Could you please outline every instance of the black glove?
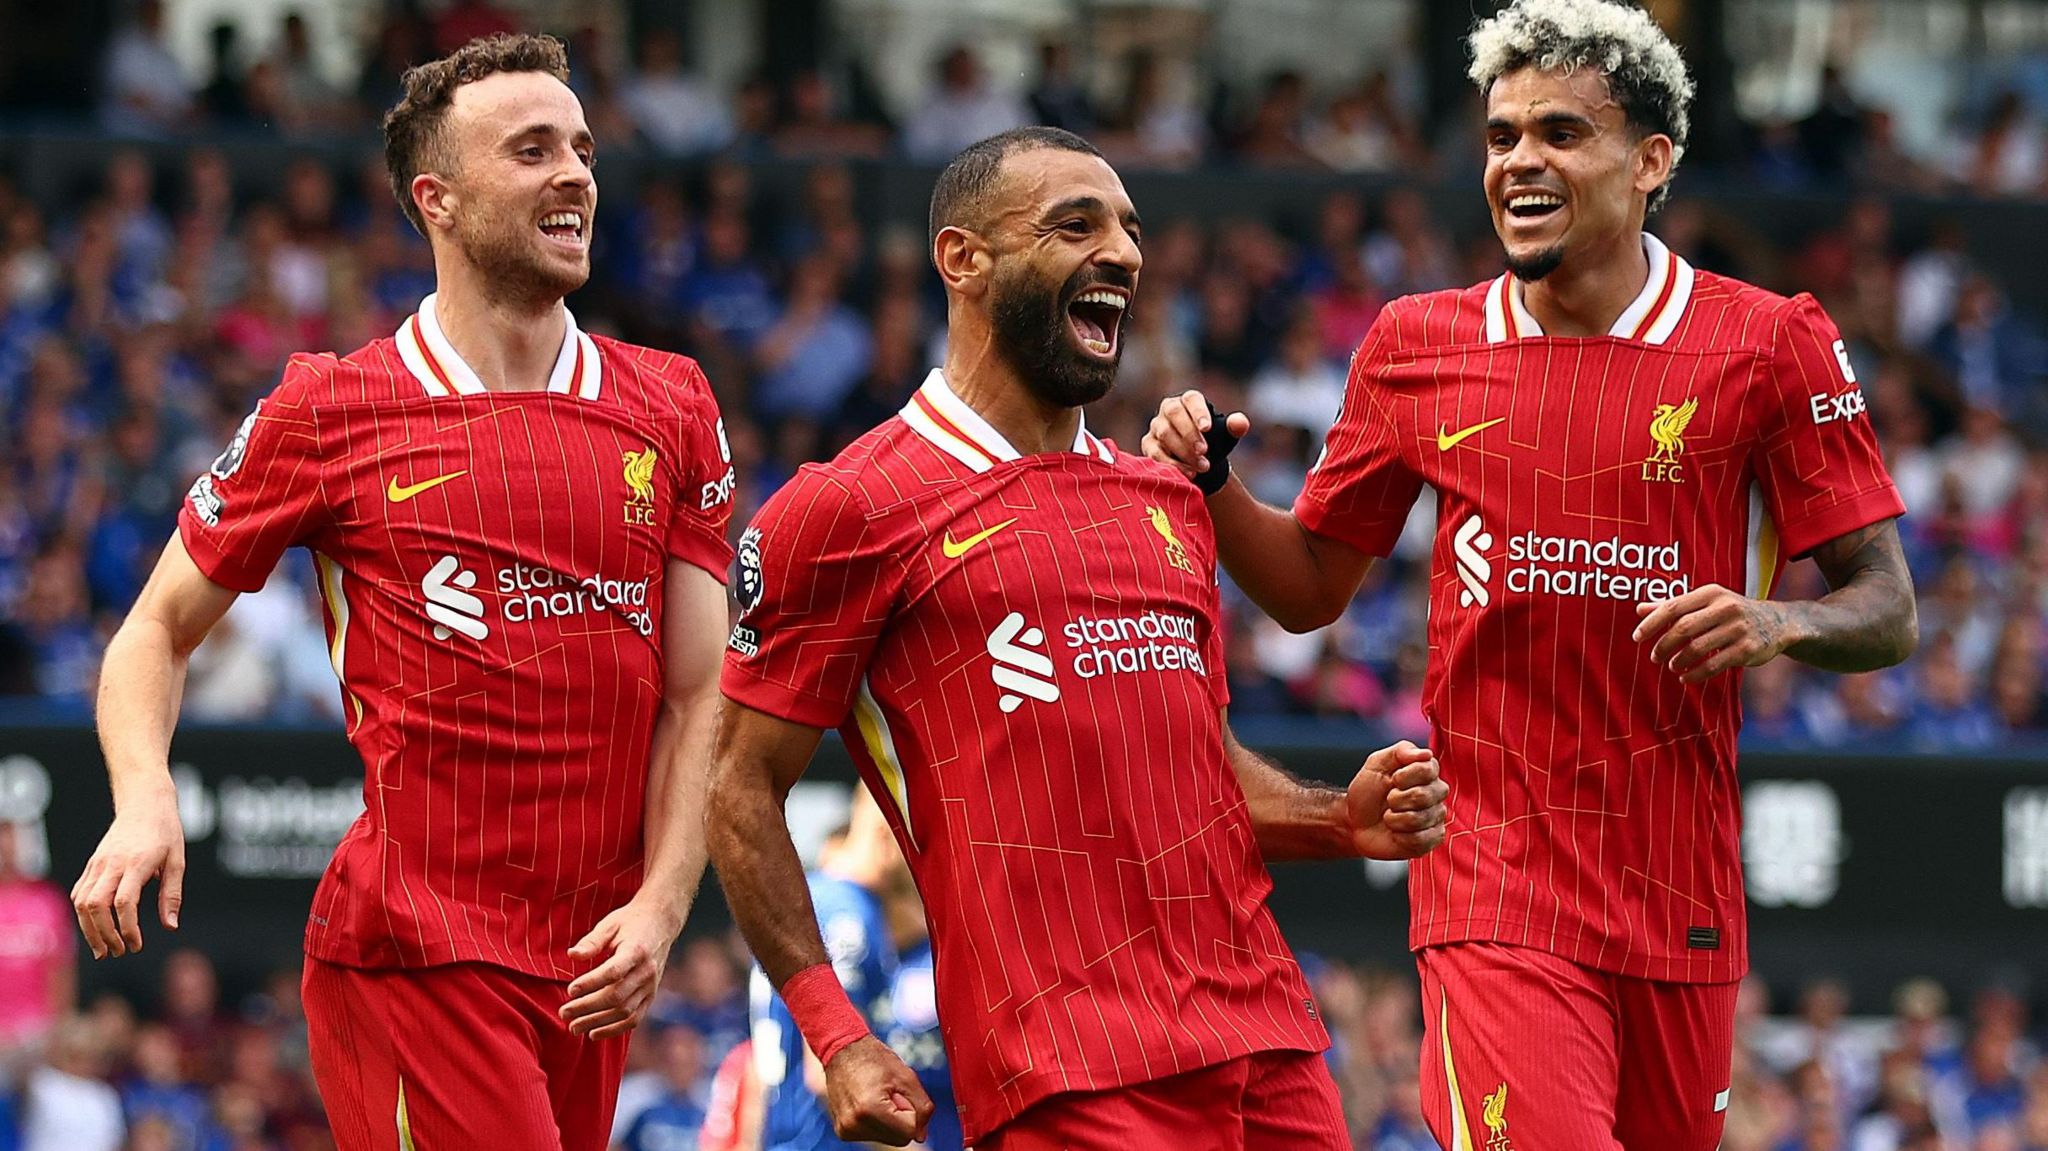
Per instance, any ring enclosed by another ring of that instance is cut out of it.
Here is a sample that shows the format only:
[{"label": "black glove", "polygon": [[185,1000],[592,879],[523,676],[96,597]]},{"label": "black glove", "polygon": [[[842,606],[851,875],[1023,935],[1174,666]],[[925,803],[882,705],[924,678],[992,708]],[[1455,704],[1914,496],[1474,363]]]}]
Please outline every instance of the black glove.
[{"label": "black glove", "polygon": [[1195,474],[1192,481],[1205,496],[1213,496],[1224,487],[1230,477],[1229,455],[1239,443],[1240,437],[1230,431],[1224,414],[1210,403],[1208,407],[1211,418],[1211,428],[1205,435],[1210,470]]}]

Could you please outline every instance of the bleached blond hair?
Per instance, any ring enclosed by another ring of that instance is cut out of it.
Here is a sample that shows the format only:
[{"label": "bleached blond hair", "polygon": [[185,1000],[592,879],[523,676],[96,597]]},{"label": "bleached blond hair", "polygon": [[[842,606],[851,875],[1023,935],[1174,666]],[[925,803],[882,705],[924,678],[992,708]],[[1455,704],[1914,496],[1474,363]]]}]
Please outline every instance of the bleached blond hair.
[{"label": "bleached blond hair", "polygon": [[[1477,24],[1467,40],[1472,59],[1468,74],[1483,94],[1501,77],[1526,67],[1569,74],[1584,68],[1604,74],[1611,94],[1633,129],[1644,135],[1661,133],[1672,139],[1674,172],[1686,149],[1689,133],[1689,106],[1696,88],[1680,52],[1645,10],[1631,4],[1600,0],[1515,0],[1507,8]],[[1648,210],[1654,213],[1669,196],[1670,180],[1649,195]]]}]

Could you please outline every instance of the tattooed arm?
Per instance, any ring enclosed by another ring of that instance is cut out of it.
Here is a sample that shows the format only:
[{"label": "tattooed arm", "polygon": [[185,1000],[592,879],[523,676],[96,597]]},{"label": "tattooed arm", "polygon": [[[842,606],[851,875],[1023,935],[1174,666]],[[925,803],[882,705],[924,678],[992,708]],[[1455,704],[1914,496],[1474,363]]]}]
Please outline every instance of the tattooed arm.
[{"label": "tattooed arm", "polygon": [[1652,643],[1651,658],[1695,684],[1736,666],[1758,666],[1782,654],[1821,669],[1840,672],[1863,672],[1903,662],[1917,646],[1918,630],[1914,593],[1894,519],[1885,519],[1822,544],[1811,553],[1832,590],[1818,600],[1783,602],[1753,599],[1711,583],[1673,599],[1637,605],[1641,620],[1633,636],[1640,642]]}]

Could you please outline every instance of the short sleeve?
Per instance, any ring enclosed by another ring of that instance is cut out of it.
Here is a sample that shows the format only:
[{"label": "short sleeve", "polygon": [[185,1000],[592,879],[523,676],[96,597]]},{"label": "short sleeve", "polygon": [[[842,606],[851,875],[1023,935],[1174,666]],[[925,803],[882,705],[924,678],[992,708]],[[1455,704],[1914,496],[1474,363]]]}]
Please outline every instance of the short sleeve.
[{"label": "short sleeve", "polygon": [[1311,532],[1341,541],[1372,556],[1389,555],[1421,490],[1422,478],[1401,456],[1396,425],[1376,389],[1376,377],[1394,348],[1392,307],[1383,310],[1352,359],[1342,410],[1293,508],[1297,520]]},{"label": "short sleeve", "polygon": [[820,728],[839,727],[848,714],[905,575],[904,561],[883,518],[872,518],[858,495],[832,474],[812,464],[770,498],[741,537],[732,589],[742,611],[729,641],[721,682],[723,694],[739,703],[792,722]]},{"label": "short sleeve", "polygon": [[1905,507],[1886,469],[1846,347],[1833,323],[1810,295],[1797,296],[1780,325],[1762,388],[1766,408],[1756,469],[1766,507],[1777,528],[1784,555],[1798,558],[1831,539],[1903,513]]},{"label": "short sleeve", "polygon": [[210,468],[193,482],[178,515],[181,541],[201,571],[217,585],[239,592],[259,591],[286,549],[306,541],[327,522],[318,437],[307,389],[319,377],[316,357],[294,356],[279,386],[256,405]]},{"label": "short sleeve", "polygon": [[667,533],[666,550],[671,557],[704,569],[724,582],[734,554],[726,536],[735,492],[735,473],[724,423],[708,383],[694,362],[682,361],[687,367],[683,383],[684,397],[680,457],[681,488]]}]

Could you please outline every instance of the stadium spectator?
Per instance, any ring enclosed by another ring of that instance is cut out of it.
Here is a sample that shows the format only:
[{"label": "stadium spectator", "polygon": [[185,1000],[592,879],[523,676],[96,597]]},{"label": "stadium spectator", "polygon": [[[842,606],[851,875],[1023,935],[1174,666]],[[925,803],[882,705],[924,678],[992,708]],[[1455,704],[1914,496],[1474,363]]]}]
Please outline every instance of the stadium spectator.
[{"label": "stadium spectator", "polygon": [[1331,170],[1348,173],[1384,173],[1411,167],[1419,158],[1413,131],[1394,104],[1385,73],[1377,73],[1362,83],[1339,94],[1307,131],[1303,147]]},{"label": "stadium spectator", "polygon": [[246,65],[241,58],[239,24],[232,20],[219,20],[211,27],[208,34],[210,76],[198,95],[198,104],[210,121],[222,127],[239,127],[249,114],[245,79]]},{"label": "stadium spectator", "polygon": [[0,820],[0,1066],[14,1066],[17,1054],[40,1051],[58,1021],[70,1016],[76,1008],[77,980],[75,967],[77,947],[66,895],[49,881],[26,872],[20,825]]},{"label": "stadium spectator", "polygon": [[195,105],[190,82],[166,44],[162,0],[137,0],[132,18],[119,26],[108,43],[101,63],[101,123],[111,132],[124,135],[155,135],[184,128],[190,123]]},{"label": "stadium spectator", "polygon": [[193,1151],[207,1146],[215,1134],[208,1097],[185,1071],[177,1039],[167,1027],[153,1022],[138,1029],[129,1060],[132,1069],[121,1090],[122,1108],[131,1130],[150,1120],[168,1127],[173,1147]]},{"label": "stadium spectator", "polygon": [[1106,155],[1137,168],[1185,169],[1203,160],[1208,141],[1208,127],[1186,83],[1178,83],[1156,51],[1140,49],[1129,56],[1125,98],[1113,129],[1101,139]]},{"label": "stadium spectator", "polygon": [[963,44],[950,48],[937,63],[935,88],[922,99],[906,124],[903,143],[906,156],[919,163],[942,163],[969,144],[1030,122],[1029,111],[1019,99],[989,89],[981,62],[972,49]]},{"label": "stadium spectator", "polygon": [[671,1023],[658,1025],[651,1038],[657,1054],[655,1069],[661,1080],[661,1092],[640,1111],[614,1144],[618,1151],[673,1151],[695,1147],[705,1124],[707,1088],[704,1038],[686,1024]]},{"label": "stadium spectator", "polygon": [[1038,46],[1039,75],[1027,97],[1034,123],[1084,134],[1094,130],[1096,119],[1092,103],[1085,86],[1075,74],[1072,47],[1066,40],[1049,37],[1041,40]]},{"label": "stadium spectator", "polygon": [[105,1080],[110,1064],[101,1038],[86,1021],[73,1015],[58,1025],[52,1036],[47,1062],[29,1073],[23,1089],[21,1151],[120,1151],[126,1132],[119,1094]]},{"label": "stadium spectator", "polygon": [[815,424],[833,417],[868,370],[873,345],[867,324],[839,299],[839,270],[830,255],[819,253],[804,258],[792,272],[786,302],[772,325],[762,334],[754,354],[759,376],[754,407],[756,416],[773,423],[797,418]]},{"label": "stadium spectator", "polygon": [[683,68],[681,40],[672,29],[657,26],[639,39],[637,68],[624,85],[620,99],[633,125],[660,155],[675,157],[698,155],[722,148],[733,138],[733,124],[721,97]]},{"label": "stadium spectator", "polygon": [[[787,89],[787,112],[772,126],[772,150],[776,155],[791,158],[872,158],[885,154],[890,144],[888,131],[881,125],[852,118],[842,112],[842,102],[831,80],[821,69],[803,69],[790,79]],[[761,90],[768,100],[756,119],[755,137],[763,133],[759,124],[774,120],[772,92]]]},{"label": "stadium spectator", "polygon": [[432,23],[431,44],[434,55],[447,55],[472,40],[491,35],[515,33],[521,31],[518,19],[486,0],[453,0]]}]

